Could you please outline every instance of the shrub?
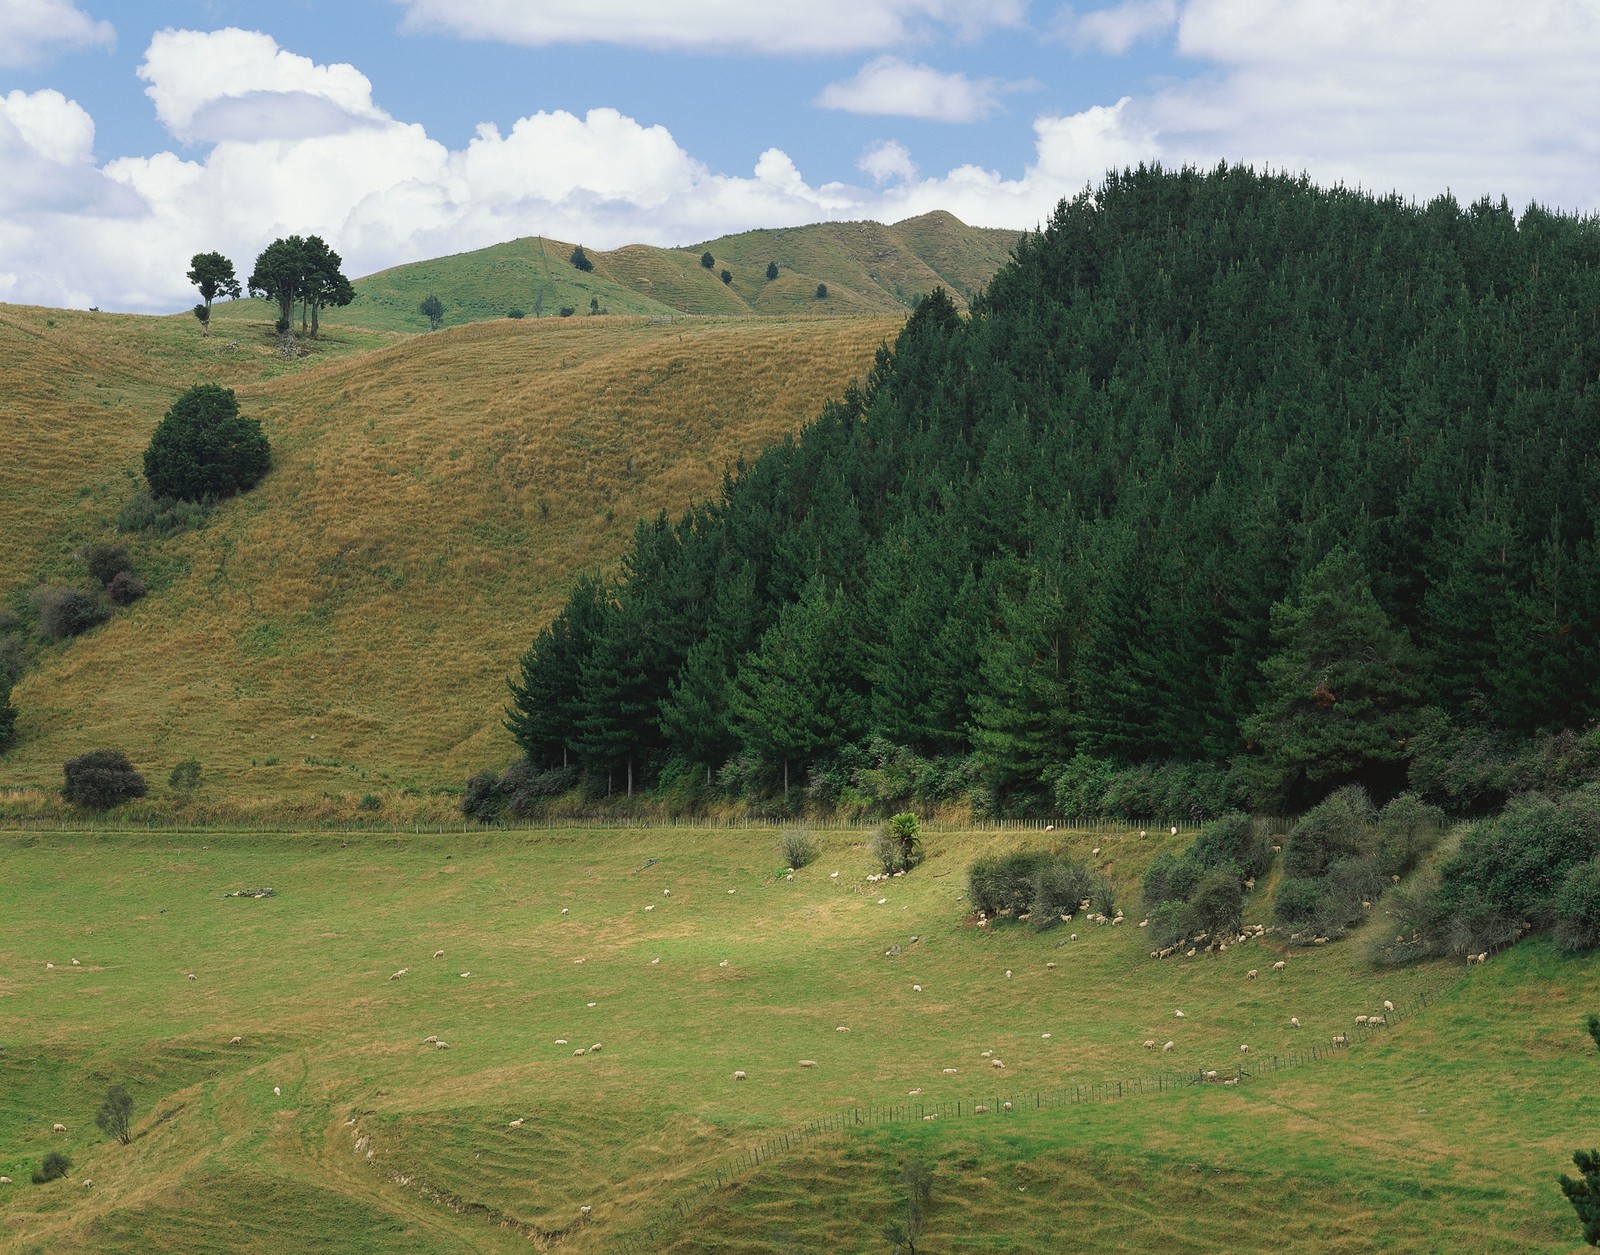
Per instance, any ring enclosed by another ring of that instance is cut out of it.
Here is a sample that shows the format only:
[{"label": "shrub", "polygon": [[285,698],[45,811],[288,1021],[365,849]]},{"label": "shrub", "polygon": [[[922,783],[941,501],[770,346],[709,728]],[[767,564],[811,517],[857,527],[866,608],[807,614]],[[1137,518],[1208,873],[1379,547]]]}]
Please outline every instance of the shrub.
[{"label": "shrub", "polygon": [[123,570],[115,575],[108,586],[108,596],[113,603],[125,607],[144,597],[148,591],[147,584],[131,571]]},{"label": "shrub", "polygon": [[135,1100],[121,1084],[111,1086],[95,1116],[96,1125],[109,1136],[114,1137],[124,1145],[131,1144],[130,1120]]},{"label": "shrub", "polygon": [[271,463],[270,445],[258,421],[240,417],[234,391],[211,384],[198,385],[180,396],[155,429],[144,455],[145,476],[153,495],[195,502],[207,497],[226,497],[254,486],[267,472]]},{"label": "shrub", "polygon": [[181,501],[171,498],[156,499],[147,491],[141,491],[118,511],[117,530],[123,533],[147,531],[164,536],[198,526],[209,512],[206,503]]},{"label": "shrub", "polygon": [[504,802],[504,798],[499,788],[499,778],[496,773],[487,771],[475,774],[468,781],[462,798],[461,809],[464,817],[483,823],[496,822],[500,817]]},{"label": "shrub", "polygon": [[918,865],[922,860],[921,824],[917,816],[910,812],[900,812],[891,817],[888,824],[889,834],[899,846],[899,864],[901,869],[908,870]]},{"label": "shrub", "polygon": [[575,307],[571,306],[561,306],[558,311],[559,317],[565,318],[572,317],[576,311]]},{"label": "shrub", "polygon": [[525,311],[518,307],[512,307],[507,312],[508,319],[519,320],[525,318]]},{"label": "shrub", "polygon": [[1187,931],[1192,934],[1203,932],[1214,934],[1237,934],[1242,924],[1243,888],[1237,872],[1231,868],[1208,870],[1199,880],[1188,903],[1185,916]]},{"label": "shrub", "polygon": [[1092,896],[1096,886],[1096,877],[1089,867],[1068,857],[1058,856],[1041,861],[1036,868],[1029,903],[1034,929],[1042,931],[1062,922],[1062,917],[1076,914],[1083,900]]},{"label": "shrub", "polygon": [[1502,905],[1489,899],[1474,889],[1450,898],[1448,911],[1440,914],[1445,923],[1444,947],[1449,953],[1459,956],[1500,949],[1515,942],[1522,933],[1521,922]]},{"label": "shrub", "polygon": [[1142,886],[1142,897],[1147,910],[1168,902],[1188,902],[1205,870],[1186,857],[1163,853],[1155,858],[1147,869]]},{"label": "shrub", "polygon": [[709,270],[713,269],[715,265],[715,259],[710,251],[704,251],[700,257],[699,262],[702,267]]},{"label": "shrub", "polygon": [[770,261],[765,272],[765,276],[768,281],[776,280],[779,275],[779,267],[775,261]]},{"label": "shrub", "polygon": [[828,295],[828,290],[825,283],[818,283],[815,294],[818,300],[826,299]]},{"label": "shrub", "polygon": [[7,750],[15,740],[15,724],[18,712],[11,699],[12,684],[10,678],[0,673],[0,752]]},{"label": "shrub", "polygon": [[1149,940],[1156,946],[1169,946],[1186,935],[1188,918],[1188,904],[1183,902],[1167,901],[1147,910]]},{"label": "shrub", "polygon": [[1109,918],[1116,913],[1116,884],[1110,877],[1096,875],[1089,897],[1092,910]]},{"label": "shrub", "polygon": [[594,269],[594,264],[580,244],[576,246],[570,256],[570,263],[581,272],[588,273]]},{"label": "shrub", "polygon": [[1440,891],[1446,905],[1475,896],[1495,904],[1511,917],[1536,925],[1548,919],[1555,894],[1571,868],[1600,854],[1600,794],[1592,786],[1557,802],[1539,796],[1514,800],[1499,816],[1472,824],[1458,849],[1441,870]]},{"label": "shrub", "polygon": [[820,853],[820,844],[810,832],[803,828],[790,828],[784,830],[780,839],[780,851],[788,867],[798,870],[815,862]]},{"label": "shrub", "polygon": [[1214,868],[1231,865],[1237,868],[1245,878],[1255,879],[1264,875],[1270,868],[1273,859],[1272,842],[1264,833],[1260,832],[1251,817],[1241,812],[1231,812],[1205,824],[1185,857],[1203,868]]},{"label": "shrub", "polygon": [[1391,800],[1378,815],[1377,867],[1383,876],[1403,876],[1409,873],[1436,844],[1445,822],[1444,814],[1439,808],[1425,802],[1414,794],[1404,793]]},{"label": "shrub", "polygon": [[202,776],[201,765],[197,758],[192,757],[175,765],[169,775],[168,780],[169,787],[187,793],[192,792],[198,785]]},{"label": "shrub", "polygon": [[108,586],[119,573],[130,571],[132,564],[127,549],[120,545],[105,543],[95,543],[86,547],[81,555],[90,576],[102,586]]},{"label": "shrub", "polygon": [[1600,859],[1572,867],[1553,899],[1554,941],[1558,947],[1569,952],[1581,952],[1600,946]]},{"label": "shrub", "polygon": [[884,874],[891,874],[898,870],[903,870],[900,862],[901,856],[901,845],[886,828],[878,828],[873,834],[868,843],[868,855]]},{"label": "shrub", "polygon": [[1351,785],[1336,791],[1304,816],[1291,832],[1284,849],[1284,869],[1287,875],[1298,877],[1319,876],[1336,859],[1359,853],[1365,841],[1365,829],[1376,817],[1370,798],[1362,787]]},{"label": "shrub", "polygon": [[37,590],[34,599],[39,633],[42,639],[52,642],[67,639],[83,633],[107,619],[107,611],[96,593],[90,590],[65,586],[50,586]]},{"label": "shrub", "polygon": [[1573,1206],[1582,1228],[1584,1242],[1592,1246],[1600,1246],[1600,1150],[1576,1150],[1572,1157],[1580,1176],[1571,1179],[1562,1173],[1560,1184],[1563,1194]]},{"label": "shrub", "polygon": [[722,269],[719,276],[723,284],[731,286],[732,278],[731,272],[726,269]]},{"label": "shrub", "polygon": [[1324,888],[1318,878],[1286,878],[1279,883],[1274,900],[1274,917],[1280,924],[1300,926],[1313,918],[1320,912]]},{"label": "shrub", "polygon": [[991,916],[1006,910],[1020,915],[1029,909],[1039,864],[1052,856],[1036,852],[1019,851],[980,859],[968,870],[968,897],[975,909]]},{"label": "shrub", "polygon": [[358,810],[364,812],[375,812],[382,809],[382,801],[378,796],[372,793],[367,793],[362,795],[357,805]]},{"label": "shrub", "polygon": [[431,329],[436,330],[441,326],[445,312],[445,307],[442,301],[434,294],[430,293],[419,305],[419,312],[428,319]]},{"label": "shrub", "polygon": [[147,784],[121,750],[95,750],[67,761],[63,767],[65,781],[62,793],[68,803],[90,809],[105,810],[129,800],[146,796]]},{"label": "shrub", "polygon": [[65,1177],[71,1169],[71,1162],[68,1156],[61,1152],[53,1151],[46,1154],[40,1166],[32,1175],[33,1184],[42,1184]]}]

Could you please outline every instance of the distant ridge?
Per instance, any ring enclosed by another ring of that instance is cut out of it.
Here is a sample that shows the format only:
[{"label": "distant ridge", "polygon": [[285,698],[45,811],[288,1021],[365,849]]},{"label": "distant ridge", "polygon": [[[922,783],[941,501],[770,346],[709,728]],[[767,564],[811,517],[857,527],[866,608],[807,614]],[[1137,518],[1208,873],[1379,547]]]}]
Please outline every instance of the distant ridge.
[{"label": "distant ridge", "polygon": [[[445,326],[502,318],[519,309],[527,318],[590,314],[753,316],[894,314],[906,312],[933,287],[944,287],[962,310],[1011,254],[1021,232],[968,226],[948,212],[934,211],[890,225],[868,221],[827,223],[746,232],[671,250],[635,243],[608,252],[585,248],[594,268],[584,273],[570,263],[576,243],[531,236],[469,252],[391,268],[356,281],[357,301],[340,315],[340,321],[379,330],[427,330],[427,321],[417,308],[427,295],[437,295],[445,306]],[[709,252],[715,264],[707,269],[700,259]],[[768,265],[776,263],[777,278],[767,279]]]}]

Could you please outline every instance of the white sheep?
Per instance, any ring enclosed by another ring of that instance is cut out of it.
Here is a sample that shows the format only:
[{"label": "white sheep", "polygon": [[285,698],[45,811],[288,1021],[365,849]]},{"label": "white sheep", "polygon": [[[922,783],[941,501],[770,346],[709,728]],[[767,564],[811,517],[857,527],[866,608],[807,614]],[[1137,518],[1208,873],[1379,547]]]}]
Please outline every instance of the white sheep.
[{"label": "white sheep", "polygon": [[1392,1002],[1393,1001],[1385,1000],[1383,1004],[1385,1012],[1392,1012],[1396,1009]]},{"label": "white sheep", "polygon": [[989,1108],[987,1105],[979,1104],[974,1106],[973,1110],[975,1114],[985,1114],[989,1112]]},{"label": "white sheep", "polygon": [[959,1069],[952,1067],[947,1067],[942,1070],[943,1074],[956,1074]]},{"label": "white sheep", "polygon": [[663,897],[671,897],[671,892],[670,888],[663,890]]},{"label": "white sheep", "polygon": [[53,962],[46,962],[46,970],[54,970],[55,966]]},{"label": "white sheep", "polygon": [[398,979],[408,973],[408,969],[402,968],[393,973],[388,979],[391,981]]},{"label": "white sheep", "polygon": [[981,1051],[980,1057],[985,1059],[993,1057],[994,1053],[992,1049]]},{"label": "white sheep", "polygon": [[1153,1050],[1157,1044],[1154,1039],[1146,1039],[1143,1043],[1143,1048],[1147,1050]]},{"label": "white sheep", "polygon": [[991,1059],[991,1067],[997,1069],[1004,1069],[1006,1065],[1001,1059]]},{"label": "white sheep", "polygon": [[1286,961],[1282,960],[1278,960],[1272,966],[1272,970],[1277,971],[1283,971],[1286,967]]},{"label": "white sheep", "polygon": [[1355,1016],[1355,1022],[1357,1026],[1369,1024],[1369,1017],[1363,1014]]},{"label": "white sheep", "polygon": [[190,981],[195,981],[198,979],[196,974],[192,972],[186,973],[186,979]]},{"label": "white sheep", "polygon": [[847,1033],[851,1031],[848,1026],[838,1026],[835,1031],[838,1033]]},{"label": "white sheep", "polygon": [[1240,1053],[1247,1054],[1250,1050],[1250,1046],[1247,1044],[1242,1044],[1240,1047]]},{"label": "white sheep", "polygon": [[579,1057],[584,1056],[586,1052],[584,1048],[576,1048],[573,1052],[573,1057]]},{"label": "white sheep", "polygon": [[524,1123],[525,1118],[520,1117],[507,1123],[509,1128],[520,1128]]},{"label": "white sheep", "polygon": [[[555,1039],[554,1045],[565,1046],[570,1044],[568,1039]],[[432,1041],[437,1039],[428,1039]]]},{"label": "white sheep", "polygon": [[1251,980],[1256,980],[1258,976],[1258,969],[1249,969],[1246,974],[1246,979]]},{"label": "white sheep", "polygon": [[436,1049],[444,1050],[450,1048],[450,1044],[446,1041],[441,1039],[435,1042]]},{"label": "white sheep", "polygon": [[1012,979],[1013,974],[1011,969],[1006,969],[1005,974],[1006,979]]},{"label": "white sheep", "polygon": [[1041,1040],[1048,1040],[1052,1038],[1052,1034],[1049,1032],[1045,1032],[1041,1033]]},{"label": "white sheep", "polygon": [[569,914],[569,908],[563,907],[560,913],[563,917]]},{"label": "white sheep", "polygon": [[80,961],[73,957],[70,961],[72,966],[81,966]]},{"label": "white sheep", "polygon": [[922,992],[922,986],[919,984],[913,984],[912,988],[914,993],[915,992],[919,993]]},{"label": "white sheep", "polygon": [[1296,1017],[1291,1017],[1290,1022],[1290,1026],[1297,1029],[1301,1027],[1300,1020]]},{"label": "white sheep", "polygon": [[62,1123],[58,1122],[53,1124],[53,1132],[60,1133],[64,1133],[68,1131],[66,1126]]},{"label": "white sheep", "polygon": [[277,1086],[274,1086],[273,1092],[275,1096],[281,1097],[281,1087]]},{"label": "white sheep", "polygon": [[445,952],[443,949],[439,949],[434,952],[432,957],[435,959],[439,959],[445,957]]},{"label": "white sheep", "polygon": [[8,1185],[13,1183],[12,1179],[8,1176],[0,1176],[0,1185]]},{"label": "white sheep", "polygon": [[1339,1047],[1348,1046],[1348,1034],[1337,1034],[1332,1037],[1332,1044]]},{"label": "white sheep", "polygon": [[1175,1018],[1185,1018],[1185,1013],[1182,1009],[1175,1010]]},{"label": "white sheep", "polygon": [[659,965],[660,961],[659,957],[651,959],[651,965]]},{"label": "white sheep", "polygon": [[472,974],[470,970],[460,972],[459,975],[462,978],[469,978]]},{"label": "white sheep", "polygon": [[736,1070],[733,1074],[733,1079],[737,1081],[742,1081],[746,1079],[746,1073],[742,1070]]},{"label": "white sheep", "polygon": [[652,903],[645,906],[645,911],[648,912],[655,910],[655,904]]},{"label": "white sheep", "polygon": [[230,1038],[229,1043],[231,1045],[242,1045],[242,1037],[237,1035]]},{"label": "white sheep", "polygon": [[815,1061],[807,1059],[805,1060],[800,1060],[798,1065],[802,1068],[815,1068],[817,1065]]},{"label": "white sheep", "polygon": [[432,1045],[437,1043],[439,1039],[436,1035],[430,1035],[424,1039],[423,1044],[428,1044]]},{"label": "white sheep", "polygon": [[1169,1039],[1162,1047],[1163,1053],[1170,1053],[1175,1047],[1175,1042]]}]

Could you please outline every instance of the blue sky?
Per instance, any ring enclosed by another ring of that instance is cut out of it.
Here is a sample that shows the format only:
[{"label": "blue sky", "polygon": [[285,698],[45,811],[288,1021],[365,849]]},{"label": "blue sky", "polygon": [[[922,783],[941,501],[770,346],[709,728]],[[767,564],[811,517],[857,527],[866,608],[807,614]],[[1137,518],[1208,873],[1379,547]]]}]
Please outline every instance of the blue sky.
[{"label": "blue sky", "polygon": [[344,254],[350,274],[537,233],[605,249],[629,242],[687,245],[730,231],[840,218],[891,220],[942,207],[975,224],[1030,228],[1113,165],[1242,161],[1425,200],[1444,191],[1587,213],[1600,209],[1600,13],[1596,0],[1142,0],[1069,4],[1053,0],[238,0],[0,0],[0,301],[167,312],[193,301],[182,273],[194,251],[223,250],[242,271],[276,234],[319,232]]}]

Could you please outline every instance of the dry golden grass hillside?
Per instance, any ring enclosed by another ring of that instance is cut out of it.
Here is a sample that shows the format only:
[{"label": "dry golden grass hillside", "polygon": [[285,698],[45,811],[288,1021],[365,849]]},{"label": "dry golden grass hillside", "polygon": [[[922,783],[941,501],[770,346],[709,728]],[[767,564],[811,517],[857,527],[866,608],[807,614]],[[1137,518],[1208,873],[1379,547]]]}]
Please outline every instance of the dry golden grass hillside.
[{"label": "dry golden grass hillside", "polygon": [[176,395],[201,378],[236,386],[243,413],[262,420],[273,443],[275,468],[256,490],[217,509],[200,529],[161,539],[144,532],[125,538],[152,594],[87,635],[46,649],[16,687],[20,741],[0,762],[0,785],[58,787],[62,761],[91,747],[122,747],[160,791],[173,764],[195,756],[204,767],[201,801],[235,804],[436,790],[508,757],[512,745],[500,726],[505,676],[581,572],[614,562],[641,516],[674,513],[717,489],[726,466],[801,425],[869,366],[877,346],[897,333],[898,317],[715,321],[612,318],[497,320],[372,348],[382,337],[332,327],[314,356],[285,364],[256,325],[240,321],[235,351],[201,339],[192,320],[114,319],[10,309],[0,319],[0,382],[14,401],[0,451],[4,593],[16,600],[42,580],[84,579],[75,548],[114,535],[116,513],[140,486],[140,456],[153,427]]}]

